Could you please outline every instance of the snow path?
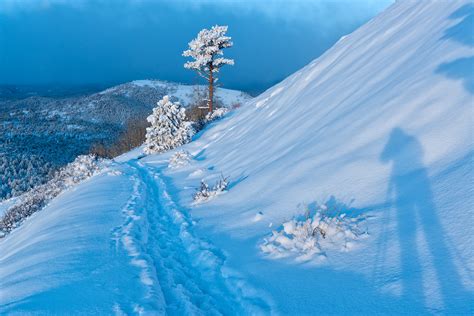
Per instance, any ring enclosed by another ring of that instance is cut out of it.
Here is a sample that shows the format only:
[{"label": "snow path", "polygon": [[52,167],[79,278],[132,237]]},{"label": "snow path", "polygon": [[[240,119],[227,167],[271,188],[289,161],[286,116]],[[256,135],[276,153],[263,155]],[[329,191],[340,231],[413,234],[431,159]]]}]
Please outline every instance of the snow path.
[{"label": "snow path", "polygon": [[270,312],[269,306],[250,289],[240,277],[224,268],[225,257],[221,252],[193,235],[192,229],[193,223],[184,213],[180,211],[168,193],[165,182],[159,177],[159,170],[133,160],[126,163],[130,170],[130,179],[133,183],[133,190],[129,199],[122,211],[124,219],[123,224],[113,230],[113,237],[116,247],[122,246],[130,258],[130,264],[137,269],[143,292],[135,293],[136,297],[128,297],[127,301],[115,304],[114,310],[128,314],[132,312],[145,313],[151,312],[160,314],[215,315],[223,314],[262,313]]},{"label": "snow path", "polygon": [[241,276],[227,267],[226,257],[222,251],[201,239],[194,232],[196,227],[186,211],[173,201],[173,197],[176,192],[167,187],[167,179],[160,176],[166,164],[153,167],[129,157],[125,160],[119,160],[98,175],[61,194],[40,212],[36,213],[19,228],[0,241],[0,314],[34,314],[135,315],[215,315],[270,314],[275,313],[259,291],[253,290]]}]

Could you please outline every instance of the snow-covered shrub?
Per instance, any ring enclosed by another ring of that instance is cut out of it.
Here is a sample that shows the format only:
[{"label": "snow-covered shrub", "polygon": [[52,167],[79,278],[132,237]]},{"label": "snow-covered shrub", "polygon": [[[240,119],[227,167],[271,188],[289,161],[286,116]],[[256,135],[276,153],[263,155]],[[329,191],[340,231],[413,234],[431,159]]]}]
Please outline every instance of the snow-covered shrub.
[{"label": "snow-covered shrub", "polygon": [[227,190],[229,182],[228,183],[228,178],[224,178],[222,175],[221,177],[211,189],[207,183],[203,180],[201,180],[200,186],[196,191],[193,197],[195,203],[198,203],[206,201],[218,195]]},{"label": "snow-covered shrub", "polygon": [[38,186],[22,195],[18,198],[18,202],[8,209],[0,220],[0,238],[20,225],[22,221],[34,213],[40,210],[50,201],[63,191],[90,177],[95,174],[100,170],[102,160],[92,155],[85,155],[78,157],[71,163],[62,168],[55,174],[53,178],[43,185]]},{"label": "snow-covered shrub", "polygon": [[178,168],[184,166],[189,165],[193,157],[189,152],[184,150],[179,150],[181,151],[178,151],[170,157],[168,167],[171,168]]},{"label": "snow-covered shrub", "polygon": [[213,112],[207,114],[205,118],[206,122],[211,122],[218,119],[222,118],[225,114],[229,112],[229,109],[223,107],[215,109]]},{"label": "snow-covered shrub", "polygon": [[348,251],[355,245],[356,241],[368,233],[360,225],[366,220],[362,215],[352,217],[342,211],[334,213],[329,212],[325,204],[315,210],[313,216],[308,210],[305,216],[301,217],[297,217],[284,223],[279,229],[272,231],[272,235],[264,240],[260,247],[263,252],[275,258],[279,258],[294,255],[300,260],[308,260],[317,255],[324,259],[326,250]]},{"label": "snow-covered shrub", "polygon": [[153,113],[146,119],[152,125],[146,129],[145,153],[150,154],[163,152],[180,146],[189,142],[194,134],[194,130],[191,122],[186,121],[185,109],[181,107],[179,103],[174,103],[170,101],[169,96],[165,96],[157,104],[158,106],[153,109]]}]

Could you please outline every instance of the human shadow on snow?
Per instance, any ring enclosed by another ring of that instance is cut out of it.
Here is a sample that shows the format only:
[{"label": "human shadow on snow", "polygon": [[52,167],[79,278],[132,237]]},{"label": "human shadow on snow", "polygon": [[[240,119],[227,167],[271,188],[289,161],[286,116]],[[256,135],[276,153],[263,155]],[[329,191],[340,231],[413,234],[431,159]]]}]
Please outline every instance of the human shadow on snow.
[{"label": "human shadow on snow", "polygon": [[392,205],[396,213],[397,226],[400,255],[402,294],[402,298],[415,302],[421,306],[426,306],[425,298],[427,297],[423,281],[424,276],[423,261],[430,259],[423,256],[421,251],[420,232],[424,235],[427,250],[431,259],[445,311],[459,312],[472,304],[473,295],[465,290],[452,256],[452,250],[448,245],[448,237],[438,215],[427,170],[423,163],[423,149],[416,137],[408,134],[400,128],[394,128],[380,156],[380,160],[385,163],[391,163],[392,168],[387,193],[387,202]]}]

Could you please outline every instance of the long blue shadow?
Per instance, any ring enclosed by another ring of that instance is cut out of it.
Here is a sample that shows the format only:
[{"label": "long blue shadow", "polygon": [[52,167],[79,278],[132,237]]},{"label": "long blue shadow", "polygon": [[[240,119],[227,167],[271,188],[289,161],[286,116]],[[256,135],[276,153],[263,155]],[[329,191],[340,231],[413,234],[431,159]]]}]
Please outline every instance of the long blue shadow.
[{"label": "long blue shadow", "polygon": [[465,290],[462,284],[460,276],[454,264],[452,255],[447,243],[447,237],[440,221],[433,197],[430,181],[425,167],[422,162],[423,152],[422,146],[415,137],[406,133],[400,128],[394,128],[384,149],[380,156],[382,162],[391,162],[392,168],[387,195],[388,199],[396,209],[397,219],[398,235],[400,246],[401,265],[402,297],[421,306],[426,305],[425,301],[426,297],[423,285],[423,261],[427,259],[421,255],[420,246],[417,242],[417,234],[421,230],[424,234],[430,256],[432,260],[437,280],[439,285],[445,312],[452,313],[467,313],[473,310],[473,295]]},{"label": "long blue shadow", "polygon": [[[462,19],[458,23],[446,30],[441,40],[453,40],[466,46],[473,47],[474,45],[474,3],[468,3],[457,10],[448,18],[453,19]],[[462,80],[465,88],[469,93],[474,94],[474,56],[470,56],[457,59],[451,62],[441,64],[436,69],[435,73],[444,75],[448,78],[456,80]]]},{"label": "long blue shadow", "polygon": [[472,57],[460,58],[452,62],[442,64],[437,68],[436,72],[440,74],[444,74],[448,78],[455,80],[462,80],[465,89],[472,94],[474,94],[474,56]]}]

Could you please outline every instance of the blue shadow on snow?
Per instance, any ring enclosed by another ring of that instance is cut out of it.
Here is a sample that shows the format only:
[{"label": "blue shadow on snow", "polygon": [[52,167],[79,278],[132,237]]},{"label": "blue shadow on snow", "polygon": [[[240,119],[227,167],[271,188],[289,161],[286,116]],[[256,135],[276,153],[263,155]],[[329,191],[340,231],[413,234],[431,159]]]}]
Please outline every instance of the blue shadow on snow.
[{"label": "blue shadow on snow", "polygon": [[[453,40],[466,46],[473,47],[474,45],[474,3],[468,3],[453,13],[449,18],[452,19],[461,19],[461,21],[447,30],[441,40]],[[470,56],[457,59],[451,62],[441,64],[436,69],[435,73],[444,75],[448,78],[456,80],[462,80],[465,88],[469,93],[474,94],[474,56]]]},{"label": "blue shadow on snow", "polygon": [[380,156],[380,160],[386,163],[391,162],[392,168],[387,194],[387,201],[395,208],[400,252],[402,297],[417,304],[421,307],[425,305],[425,299],[426,295],[423,284],[423,263],[426,259],[421,254],[417,236],[420,230],[424,233],[427,250],[431,257],[434,270],[444,307],[444,311],[454,313],[465,312],[473,308],[472,303],[473,295],[465,290],[451,254],[451,250],[448,246],[446,234],[438,216],[427,171],[422,161],[423,155],[423,150],[421,145],[415,137],[406,133],[400,128],[394,128],[384,149]]}]

